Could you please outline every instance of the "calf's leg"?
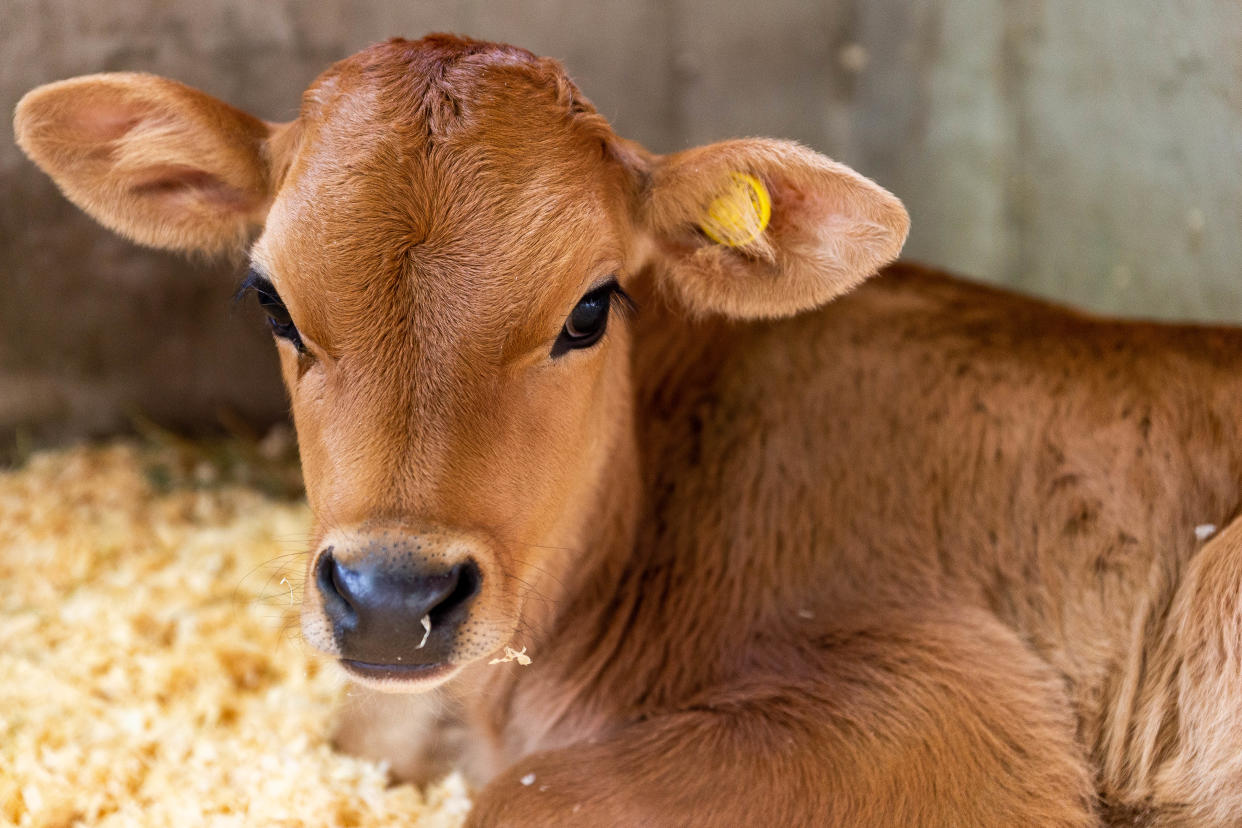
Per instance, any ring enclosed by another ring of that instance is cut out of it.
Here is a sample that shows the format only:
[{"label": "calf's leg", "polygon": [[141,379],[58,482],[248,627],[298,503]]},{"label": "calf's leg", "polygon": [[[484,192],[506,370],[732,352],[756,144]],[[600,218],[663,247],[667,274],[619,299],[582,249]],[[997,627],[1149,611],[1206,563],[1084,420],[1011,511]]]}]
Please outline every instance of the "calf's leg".
[{"label": "calf's leg", "polygon": [[1119,801],[1161,825],[1234,826],[1242,822],[1242,517],[1211,538],[1190,559],[1165,600],[1156,599],[1135,645],[1145,651],[1126,687],[1130,693],[1119,698],[1111,732],[1106,735],[1105,784]]},{"label": "calf's leg", "polygon": [[735,685],[693,700],[680,709],[625,725],[603,740],[530,755],[493,780],[477,798],[471,826],[642,825],[713,826],[994,825],[1077,826],[1095,824],[1092,783],[1059,679],[1011,633],[992,618],[958,611],[956,619],[875,619],[825,633]]}]

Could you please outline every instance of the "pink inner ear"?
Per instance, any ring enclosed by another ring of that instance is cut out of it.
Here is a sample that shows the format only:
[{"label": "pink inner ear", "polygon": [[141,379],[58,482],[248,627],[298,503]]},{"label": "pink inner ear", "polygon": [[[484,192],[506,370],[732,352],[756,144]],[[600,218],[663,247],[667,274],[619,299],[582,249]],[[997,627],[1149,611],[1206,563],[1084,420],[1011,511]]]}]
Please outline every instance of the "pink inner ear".
[{"label": "pink inner ear", "polygon": [[237,188],[201,169],[182,165],[165,165],[149,169],[145,178],[131,187],[130,192],[137,196],[160,198],[175,197],[181,195],[192,195],[217,207],[231,211],[246,212],[255,207],[255,200]]},{"label": "pink inner ear", "polygon": [[98,143],[114,141],[122,137],[135,127],[143,118],[146,113],[133,104],[113,102],[93,102],[78,107],[74,113],[73,124],[74,131],[78,133],[78,139],[84,142]]}]

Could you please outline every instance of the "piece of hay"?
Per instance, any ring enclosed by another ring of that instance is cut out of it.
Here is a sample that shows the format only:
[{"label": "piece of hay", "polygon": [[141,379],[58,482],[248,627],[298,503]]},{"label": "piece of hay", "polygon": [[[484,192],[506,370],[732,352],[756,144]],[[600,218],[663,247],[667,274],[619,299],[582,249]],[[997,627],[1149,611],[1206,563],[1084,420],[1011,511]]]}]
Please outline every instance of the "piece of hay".
[{"label": "piece of hay", "polygon": [[300,642],[295,586],[301,583],[310,514],[302,502],[274,498],[244,486],[223,482],[200,466],[188,482],[151,473],[178,460],[152,462],[151,450],[122,444],[35,455],[22,470],[0,474],[0,716],[0,825],[306,826],[459,825],[470,803],[458,776],[423,794],[409,785],[389,787],[383,766],[336,754],[329,746],[333,710],[344,691],[340,671]]}]

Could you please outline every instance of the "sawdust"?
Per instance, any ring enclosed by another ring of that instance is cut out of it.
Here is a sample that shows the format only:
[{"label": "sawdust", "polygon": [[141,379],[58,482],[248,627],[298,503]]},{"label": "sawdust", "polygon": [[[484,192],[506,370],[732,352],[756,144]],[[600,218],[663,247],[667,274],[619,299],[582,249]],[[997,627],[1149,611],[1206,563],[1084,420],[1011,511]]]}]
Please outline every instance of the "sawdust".
[{"label": "sawdust", "polygon": [[429,613],[425,614],[422,618],[420,622],[424,629],[424,635],[415,649],[421,649],[424,647],[431,632],[432,627]]},{"label": "sawdust", "polygon": [[520,651],[506,645],[504,656],[491,659],[489,665],[512,662],[515,661],[522,666],[526,666],[532,663],[531,657],[526,654],[526,647],[524,646]]},{"label": "sawdust", "polygon": [[0,474],[0,723],[0,825],[305,826],[458,825],[469,805],[461,780],[454,777],[424,795],[410,786],[389,786],[384,767],[334,753],[329,744],[333,711],[345,688],[338,670],[302,644],[297,632],[297,608],[309,514],[303,502],[237,483],[237,468],[185,450],[116,444],[34,455],[23,469]]}]

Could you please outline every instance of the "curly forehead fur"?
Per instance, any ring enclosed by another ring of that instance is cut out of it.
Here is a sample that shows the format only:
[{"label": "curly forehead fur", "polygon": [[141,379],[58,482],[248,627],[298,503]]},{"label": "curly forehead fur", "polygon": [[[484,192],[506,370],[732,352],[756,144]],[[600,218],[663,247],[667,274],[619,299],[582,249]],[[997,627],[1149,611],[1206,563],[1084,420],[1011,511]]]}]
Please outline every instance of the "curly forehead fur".
[{"label": "curly forehead fur", "polygon": [[584,132],[600,140],[612,135],[610,128],[577,89],[558,62],[509,45],[483,42],[450,35],[434,34],[417,41],[396,38],[374,46],[331,67],[304,96],[304,107],[324,106],[348,87],[353,92],[367,85],[376,91],[382,104],[381,116],[391,124],[419,124],[425,132],[427,149],[431,150],[439,141],[466,126],[483,111],[501,87],[507,95],[514,84],[525,87],[534,98],[543,97]]},{"label": "curly forehead fur", "polygon": [[[436,314],[413,321],[425,342],[441,328],[465,332],[452,312],[464,288],[472,292],[470,343],[492,354],[505,349],[487,333],[505,330],[487,317],[512,318],[516,303],[528,318],[538,305],[551,304],[558,315],[573,298],[552,278],[514,290],[517,280],[532,270],[567,277],[575,293],[592,275],[599,238],[587,252],[585,242],[606,215],[628,201],[617,192],[631,189],[636,165],[603,118],[579,94],[558,63],[518,48],[437,34],[419,41],[391,40],[332,66],[305,94],[288,165],[281,172],[271,226],[299,225],[300,233],[268,233],[254,253],[276,276],[297,272],[297,293],[332,294],[330,320],[319,297],[305,300],[304,327],[327,347],[348,348],[341,334],[370,349],[391,336],[392,324],[366,324],[379,307],[434,308]],[[521,330],[507,337],[524,342]]]}]

